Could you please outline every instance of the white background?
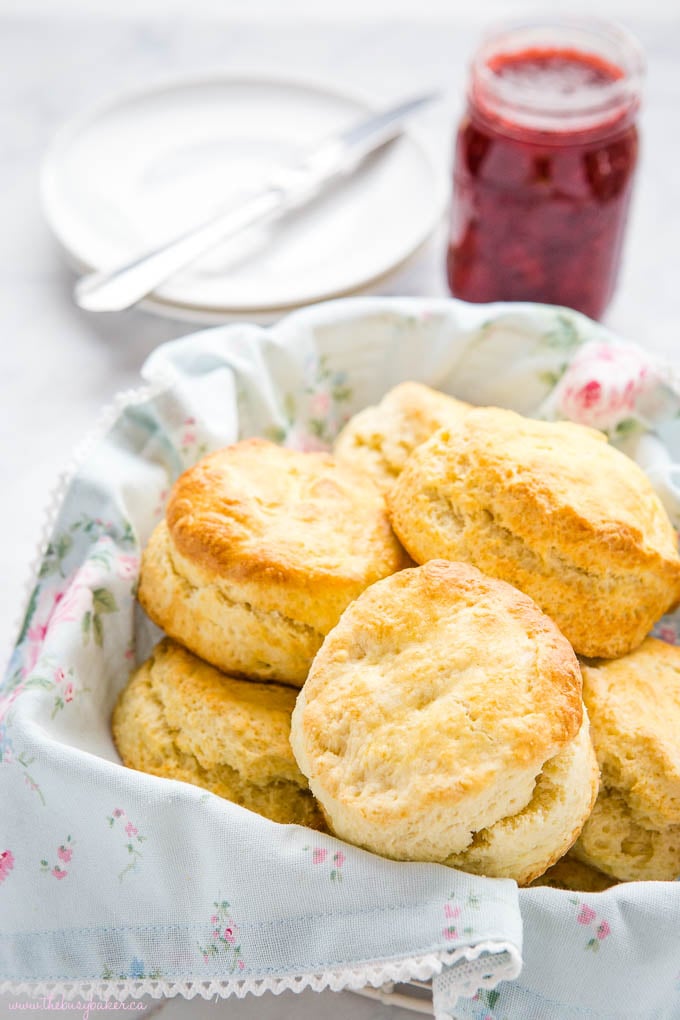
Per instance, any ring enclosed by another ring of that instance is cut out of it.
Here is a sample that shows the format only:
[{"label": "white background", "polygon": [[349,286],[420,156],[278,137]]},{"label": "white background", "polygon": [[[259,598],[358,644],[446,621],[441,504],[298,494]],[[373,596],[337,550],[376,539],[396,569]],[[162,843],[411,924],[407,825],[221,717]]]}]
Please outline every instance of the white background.
[{"label": "white background", "polygon": [[[39,206],[38,178],[42,159],[55,130],[69,118],[117,92],[183,72],[256,69],[279,74],[310,77],[371,94],[380,102],[435,86],[445,90],[445,102],[422,121],[442,166],[448,165],[452,132],[461,109],[467,61],[481,32],[491,20],[533,12],[588,13],[588,5],[441,0],[222,0],[0,0],[0,67],[4,76],[0,101],[0,463],[4,485],[0,498],[0,661],[13,638],[48,497],[75,444],[95,421],[99,409],[119,390],[137,384],[140,365],[156,344],[191,331],[191,327],[136,311],[101,317],[76,310],[70,296],[74,279],[44,223]],[[606,321],[618,332],[672,358],[680,357],[680,0],[598,0],[597,15],[617,17],[639,36],[648,57],[648,75],[642,119],[643,153],[621,284]],[[398,1012],[351,996],[307,993],[298,1000],[288,996],[222,1004],[170,1002],[162,1010],[165,1019],[225,1014],[234,1020],[310,1019],[323,1013],[331,1020],[396,1020]],[[385,293],[444,295],[444,232],[439,233],[418,260],[379,289]],[[0,999],[0,1015],[17,1016]]]}]

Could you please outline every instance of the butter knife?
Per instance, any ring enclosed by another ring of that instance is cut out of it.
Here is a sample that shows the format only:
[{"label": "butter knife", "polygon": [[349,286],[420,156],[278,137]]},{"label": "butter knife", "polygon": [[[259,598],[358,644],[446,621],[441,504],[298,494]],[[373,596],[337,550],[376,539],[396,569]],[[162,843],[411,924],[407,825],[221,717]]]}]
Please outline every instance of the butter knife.
[{"label": "butter knife", "polygon": [[257,224],[268,221],[305,204],[321,193],[325,186],[353,173],[367,156],[401,134],[403,120],[440,96],[432,93],[413,98],[396,106],[360,120],[348,128],[326,139],[306,153],[298,162],[283,166],[274,172],[268,185],[237,206],[231,206],[215,214],[212,218],[172,240],[111,270],[91,273],[81,278],[75,286],[74,297],[79,307],[92,311],[118,311],[131,307],[168,278],[220,243]]}]

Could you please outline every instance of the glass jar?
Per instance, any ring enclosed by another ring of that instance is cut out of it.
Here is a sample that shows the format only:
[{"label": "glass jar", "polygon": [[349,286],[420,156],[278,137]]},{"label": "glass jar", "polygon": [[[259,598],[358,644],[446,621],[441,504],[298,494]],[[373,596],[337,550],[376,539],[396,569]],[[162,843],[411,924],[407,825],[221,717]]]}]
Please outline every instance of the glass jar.
[{"label": "glass jar", "polygon": [[473,59],[467,110],[459,129],[455,151],[450,241],[446,263],[450,293],[467,301],[526,300],[569,306],[597,319],[604,313],[615,288],[638,151],[636,120],[644,64],[639,46],[626,31],[596,19],[509,25],[488,36]]}]

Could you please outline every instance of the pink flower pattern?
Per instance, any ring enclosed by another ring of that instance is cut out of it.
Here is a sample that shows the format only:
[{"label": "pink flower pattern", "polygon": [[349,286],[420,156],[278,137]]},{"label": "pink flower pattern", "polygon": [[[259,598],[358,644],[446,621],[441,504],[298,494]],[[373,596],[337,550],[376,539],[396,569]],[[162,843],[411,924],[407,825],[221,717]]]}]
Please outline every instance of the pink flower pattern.
[{"label": "pink flower pattern", "polygon": [[650,395],[658,381],[652,361],[641,351],[631,345],[612,345],[592,342],[584,345],[574,356],[557,386],[555,397],[560,415],[573,421],[610,433],[621,433],[635,418],[642,399]]},{"label": "pink flower pattern", "polygon": [[658,623],[653,627],[652,634],[659,639],[667,643],[674,645],[680,644],[678,632],[678,627],[674,620],[667,619]]},{"label": "pink flower pattern", "polygon": [[[74,670],[72,666],[67,671],[61,666],[57,665],[47,656],[40,657],[41,648],[29,646],[28,651],[27,663],[33,663],[30,672],[26,665],[15,672],[5,693],[0,695],[0,726],[4,725],[6,729],[10,722],[10,712],[14,704],[27,689],[39,689],[54,692],[54,698],[51,719],[78,695],[90,690],[86,687],[76,687]],[[15,760],[24,767],[30,764],[22,754],[17,754]],[[10,756],[0,753],[0,761],[9,762]],[[39,785],[31,779],[32,788],[39,792]],[[3,743],[7,746],[7,738]]]},{"label": "pink flower pattern", "polygon": [[576,920],[578,924],[588,928],[592,928],[593,934],[586,943],[585,948],[594,951],[598,951],[601,943],[611,935],[611,928],[609,922],[603,918],[599,918],[596,910],[588,904],[582,903],[576,899],[571,900],[579,908],[576,916]]},{"label": "pink flower pattern", "polygon": [[[51,866],[45,857],[40,862],[41,871],[51,874],[56,880],[62,880],[69,874],[68,870],[62,867],[60,863],[56,863]],[[75,842],[69,834],[66,841],[57,848],[56,854],[58,858],[62,863],[67,864],[71,862],[73,855],[73,848]]]},{"label": "pink flower pattern", "polygon": [[590,925],[590,924],[596,916],[596,912],[591,908],[584,904],[581,908],[577,917],[577,922],[582,925]]},{"label": "pink flower pattern", "polygon": [[473,895],[468,896],[465,904],[456,903],[457,895],[453,892],[443,907],[443,912],[447,923],[442,930],[443,937],[448,941],[452,941],[471,935],[474,929],[468,924],[461,928],[462,921],[467,920],[467,916],[471,910],[476,909],[479,905],[478,898]]},{"label": "pink flower pattern", "polygon": [[153,512],[154,520],[160,520],[164,514],[165,506],[169,494],[169,490],[167,487],[163,487],[158,494],[156,505]]},{"label": "pink flower pattern", "polygon": [[[332,867],[329,874],[331,881],[338,883],[342,882],[343,878],[342,868],[347,858],[345,854],[341,851],[336,851],[331,858]],[[315,847],[312,850],[312,865],[324,864],[329,857],[330,852],[327,848]],[[310,847],[303,847],[304,851],[309,851]]]},{"label": "pink flower pattern", "polygon": [[[202,456],[209,451],[207,442],[200,437],[199,430],[196,419],[191,415],[182,421],[179,430],[179,435],[177,442],[184,462],[187,466],[194,463]],[[166,498],[162,496],[161,499]]]},{"label": "pink flower pattern", "polygon": [[197,946],[204,962],[209,963],[211,959],[224,958],[230,963],[230,972],[245,970],[245,964],[242,958],[241,945],[237,944],[238,934],[238,929],[230,914],[230,905],[228,901],[219,899],[213,903],[215,911],[210,917],[211,936],[205,946]]},{"label": "pink flower pattern", "polygon": [[9,850],[4,850],[0,855],[0,883],[4,882],[13,868],[15,863],[15,859],[13,853]]},{"label": "pink flower pattern", "polygon": [[87,563],[81,570],[77,571],[69,584],[62,594],[58,594],[48,622],[48,629],[68,623],[79,621],[91,604],[91,594],[90,583],[96,583],[93,574],[98,575],[100,570],[93,570]]},{"label": "pink flower pattern", "polygon": [[[124,833],[126,837],[125,846],[129,859],[127,864],[117,876],[121,882],[130,871],[136,870],[143,858],[143,854],[140,848],[141,844],[146,841],[146,837],[140,833],[137,826],[128,818],[123,827]],[[126,813],[124,809],[117,807],[112,810],[111,814],[107,819],[110,828],[114,828],[120,820],[126,817]]]},{"label": "pink flower pattern", "polygon": [[326,355],[319,358],[310,358],[306,366],[306,383],[304,395],[284,393],[281,411],[281,423],[266,429],[264,435],[273,441],[303,452],[325,451],[329,449],[339,429],[349,417],[342,405],[346,405],[351,401],[353,392],[348,383],[347,373],[333,368],[330,363]]},{"label": "pink flower pattern", "polygon": [[[122,551],[136,547],[136,539],[129,521],[117,526],[110,520],[82,516],[64,530],[53,535],[47,547],[18,642],[20,652],[20,665],[12,678],[14,689],[6,693],[4,710],[6,715],[8,696],[14,701],[26,688],[20,684],[23,679],[32,679],[35,669],[43,666],[47,644],[61,627],[80,623],[83,643],[91,639],[99,646],[103,644],[105,615],[119,610],[113,594],[104,584],[105,575],[113,573],[125,577],[135,576],[137,558]],[[43,675],[32,685],[47,688],[50,682],[57,684],[69,683],[65,671],[61,668],[55,672],[53,682]],[[72,698],[59,694],[54,711],[61,709]],[[84,539],[86,543],[85,560],[78,562],[78,543],[82,546]],[[73,696],[79,692],[73,687]]]},{"label": "pink flower pattern", "polygon": [[121,554],[116,557],[115,563],[116,571],[119,577],[124,580],[134,580],[137,576],[139,565],[139,557],[126,554]]},{"label": "pink flower pattern", "polygon": [[330,395],[326,392],[319,392],[312,397],[310,401],[309,407],[311,415],[315,417],[325,416],[328,412],[331,406],[331,400]]},{"label": "pink flower pattern", "polygon": [[[118,607],[112,593],[102,583],[102,565],[94,560],[87,562],[72,575],[65,588],[44,587],[37,597],[31,623],[26,631],[22,673],[25,678],[33,673],[40,660],[46,641],[58,628],[80,622],[83,640],[86,644],[91,632],[97,645],[101,646],[103,641],[103,615],[117,611]],[[64,678],[63,669],[55,681],[60,683]]]}]

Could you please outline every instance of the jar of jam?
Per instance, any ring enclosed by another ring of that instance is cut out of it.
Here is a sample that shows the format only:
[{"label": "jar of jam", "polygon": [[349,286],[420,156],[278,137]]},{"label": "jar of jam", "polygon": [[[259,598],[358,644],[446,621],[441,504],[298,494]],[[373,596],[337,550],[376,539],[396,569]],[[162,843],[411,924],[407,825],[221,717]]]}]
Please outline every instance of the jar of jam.
[{"label": "jar of jam", "polygon": [[468,96],[468,107],[458,133],[455,152],[451,228],[447,264],[450,293],[467,301],[525,300],[569,306],[597,319],[602,316],[614,292],[638,152],[636,122],[644,63],[639,46],[629,34],[616,26],[594,20],[565,21],[511,25],[488,36],[473,59]]}]

